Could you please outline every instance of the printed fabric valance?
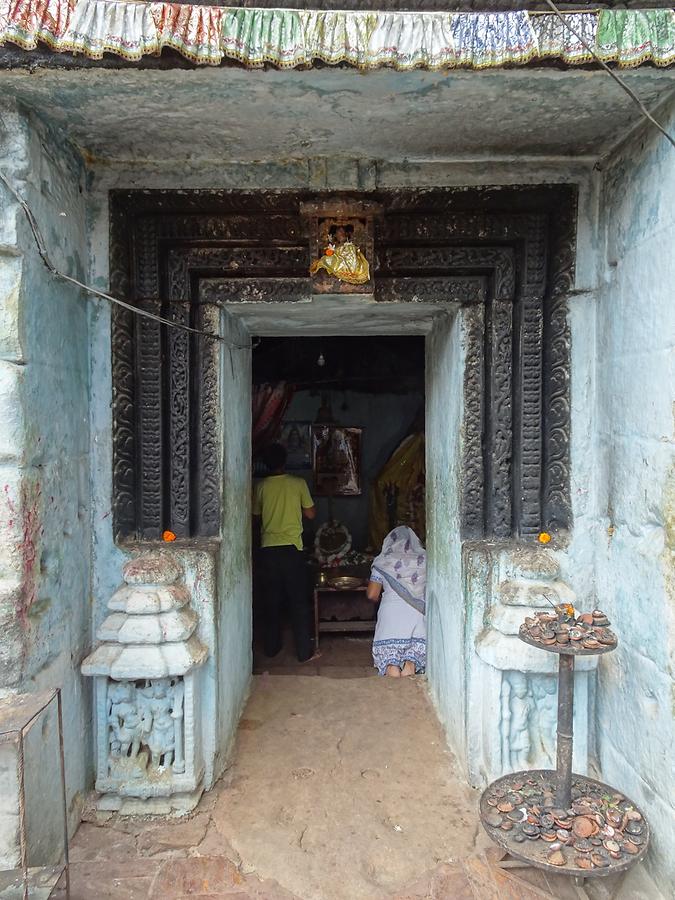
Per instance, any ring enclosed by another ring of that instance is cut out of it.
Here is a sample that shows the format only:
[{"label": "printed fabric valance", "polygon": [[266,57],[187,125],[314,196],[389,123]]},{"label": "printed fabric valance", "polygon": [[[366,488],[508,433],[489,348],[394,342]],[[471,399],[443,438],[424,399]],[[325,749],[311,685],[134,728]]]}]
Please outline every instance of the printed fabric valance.
[{"label": "printed fabric valance", "polygon": [[[316,11],[218,7],[168,3],[144,3],[107,0],[0,0],[0,46],[9,42],[31,51],[41,42],[53,50],[100,59],[107,52],[134,62],[148,55],[158,55],[168,46],[198,64],[218,65],[225,57],[250,67],[273,66],[287,68],[312,65],[315,60],[330,64],[344,63],[364,69],[388,66],[401,70],[420,68],[435,70],[463,67],[476,69],[523,64],[548,57],[571,65],[592,61],[592,55],[556,15],[521,12],[481,13]],[[600,58],[628,68],[648,62],[661,67],[675,64],[675,11],[671,9],[579,12],[564,14],[564,18]]]}]

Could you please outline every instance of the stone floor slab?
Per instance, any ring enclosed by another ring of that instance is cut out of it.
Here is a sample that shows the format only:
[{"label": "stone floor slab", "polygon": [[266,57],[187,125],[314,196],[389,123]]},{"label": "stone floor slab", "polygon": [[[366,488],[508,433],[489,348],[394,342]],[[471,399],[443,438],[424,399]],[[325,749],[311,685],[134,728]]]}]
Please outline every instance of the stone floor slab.
[{"label": "stone floor slab", "polygon": [[176,900],[185,896],[193,896],[201,894],[214,894],[231,892],[244,885],[244,878],[236,867],[227,859],[220,857],[194,857],[187,859],[173,860],[162,863],[148,900]]}]

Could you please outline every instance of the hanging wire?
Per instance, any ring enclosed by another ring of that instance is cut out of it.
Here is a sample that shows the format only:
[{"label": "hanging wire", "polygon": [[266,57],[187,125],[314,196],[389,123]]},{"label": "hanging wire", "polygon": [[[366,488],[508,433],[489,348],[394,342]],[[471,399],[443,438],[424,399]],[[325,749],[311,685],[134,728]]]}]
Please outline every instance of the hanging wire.
[{"label": "hanging wire", "polygon": [[632,89],[596,52],[580,34],[572,26],[552,0],[545,0],[547,5],[563,24],[591,55],[594,59],[628,95],[636,105],[644,117],[665,136],[675,149],[675,138],[653,117],[637,94]]},{"label": "hanging wire", "polygon": [[194,328],[157,315],[90,286],[60,271],[52,262],[49,256],[44,239],[34,215],[29,205],[14,187],[5,174],[0,169],[0,180],[21,207],[27,218],[40,257],[46,267],[53,276],[61,280],[74,285],[89,294],[119,306],[138,316],[152,320],[169,327],[225,344],[232,349],[253,349],[249,346],[236,344],[219,334]]}]

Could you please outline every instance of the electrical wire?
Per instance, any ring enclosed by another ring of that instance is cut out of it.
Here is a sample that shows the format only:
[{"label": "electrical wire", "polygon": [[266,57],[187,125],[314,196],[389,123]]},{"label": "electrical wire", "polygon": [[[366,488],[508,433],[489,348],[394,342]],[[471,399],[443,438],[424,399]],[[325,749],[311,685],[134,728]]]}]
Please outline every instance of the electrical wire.
[{"label": "electrical wire", "polygon": [[579,33],[572,27],[552,0],[545,0],[547,5],[563,24],[591,55],[594,59],[630,97],[645,118],[664,135],[675,149],[675,138],[653,117],[637,94],[632,89],[595,51]]},{"label": "electrical wire", "polygon": [[[60,271],[51,261],[38,224],[28,204],[11,183],[4,173],[0,170],[0,180],[20,205],[26,216],[41,259],[46,267],[54,277],[74,285],[89,294],[119,306],[135,315],[152,320],[169,327],[225,344],[232,348],[241,349],[250,349],[244,345],[239,345],[227,340],[222,335],[194,328],[157,315],[90,286]],[[581,43],[594,59],[632,100],[644,118],[652,124],[668,141],[675,149],[675,138],[652,115],[639,97],[625,81],[613,71],[569,22],[552,0],[545,0],[546,4],[561,22],[563,26]]]},{"label": "electrical wire", "polygon": [[251,349],[250,346],[237,344],[216,333],[194,328],[157,315],[90,286],[60,271],[52,262],[38,224],[29,205],[14,187],[5,174],[0,169],[0,180],[21,207],[26,216],[42,262],[53,276],[77,287],[91,295],[107,301],[129,311],[135,315],[152,320],[169,327],[225,344],[232,349]]}]

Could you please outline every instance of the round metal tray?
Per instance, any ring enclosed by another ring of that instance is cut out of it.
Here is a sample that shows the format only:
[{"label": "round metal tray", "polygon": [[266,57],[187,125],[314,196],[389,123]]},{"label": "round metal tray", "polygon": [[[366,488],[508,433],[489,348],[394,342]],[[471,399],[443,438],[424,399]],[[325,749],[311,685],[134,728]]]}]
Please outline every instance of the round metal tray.
[{"label": "round metal tray", "polygon": [[587,649],[582,647],[576,648],[572,642],[566,645],[560,644],[545,644],[537,641],[524,634],[521,629],[518,635],[521,640],[526,643],[539,649],[559,654],[573,656],[588,656],[605,654],[616,649],[618,645],[618,640],[614,643],[610,645],[603,645],[594,649]]},{"label": "round metal tray", "polygon": [[481,821],[490,838],[513,857],[542,870],[581,877],[604,877],[626,871],[642,859],[647,852],[650,836],[650,830],[647,821],[639,807],[618,791],[608,785],[580,775],[572,775],[572,800],[591,792],[598,793],[603,797],[621,797],[619,808],[632,808],[641,814],[644,827],[643,842],[637,854],[629,856],[625,853],[621,860],[610,859],[610,864],[605,868],[586,869],[575,865],[575,857],[581,854],[567,847],[562,848],[568,862],[562,866],[554,866],[545,859],[552,845],[540,839],[528,840],[520,843],[513,840],[514,829],[507,831],[490,825],[485,821],[488,816],[496,811],[487,801],[501,791],[506,795],[531,791],[532,797],[526,797],[521,805],[530,805],[545,792],[554,794],[557,781],[557,773],[553,770],[533,770],[514,773],[503,777],[490,784],[480,798],[480,811]]},{"label": "round metal tray", "polygon": [[363,579],[353,576],[339,576],[328,581],[329,586],[338,590],[353,590],[363,586]]}]

